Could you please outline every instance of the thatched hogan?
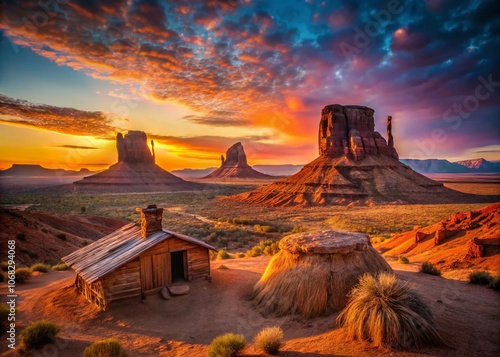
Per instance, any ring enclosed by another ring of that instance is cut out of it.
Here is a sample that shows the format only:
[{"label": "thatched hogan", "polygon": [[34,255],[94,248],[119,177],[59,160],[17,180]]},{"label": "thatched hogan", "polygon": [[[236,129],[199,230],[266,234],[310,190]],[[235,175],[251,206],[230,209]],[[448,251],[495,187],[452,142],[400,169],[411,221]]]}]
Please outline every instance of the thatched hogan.
[{"label": "thatched hogan", "polygon": [[258,283],[254,287],[252,298],[257,307],[266,315],[274,315],[299,314],[309,317],[324,315],[337,311],[346,306],[349,292],[357,284],[359,277],[366,273],[376,273],[382,271],[392,272],[391,268],[381,255],[371,246],[368,235],[361,233],[334,231],[326,231],[308,232],[291,235],[282,239],[279,244],[281,249],[271,260]]},{"label": "thatched hogan", "polygon": [[164,287],[176,281],[189,281],[210,276],[210,267],[209,250],[217,251],[215,248],[194,238],[170,231],[162,228],[162,218],[163,208],[158,208],[153,204],[144,209],[138,208],[141,213],[141,224],[131,223],[85,247],[78,250],[62,258],[64,262],[72,267],[76,273],[75,285],[88,301],[97,305],[100,309],[105,310],[111,302],[129,299],[136,299],[159,292]]}]

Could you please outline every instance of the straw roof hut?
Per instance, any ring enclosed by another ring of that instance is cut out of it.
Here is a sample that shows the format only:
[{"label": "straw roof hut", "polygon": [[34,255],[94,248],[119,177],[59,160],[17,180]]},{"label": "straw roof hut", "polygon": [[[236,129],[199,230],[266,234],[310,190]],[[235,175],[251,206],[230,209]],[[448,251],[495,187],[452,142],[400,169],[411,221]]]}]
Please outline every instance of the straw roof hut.
[{"label": "straw roof hut", "polygon": [[128,299],[136,299],[159,292],[162,288],[176,281],[190,281],[200,278],[210,278],[210,267],[209,250],[216,250],[215,248],[194,238],[170,231],[162,228],[162,218],[163,208],[158,208],[153,204],[144,209],[138,208],[141,213],[141,224],[131,223],[85,247],[78,250],[62,258],[64,262],[72,267],[76,273],[75,286],[88,300],[104,310],[113,302]]},{"label": "straw roof hut", "polygon": [[361,233],[330,231],[323,231],[299,233],[283,238],[280,242],[281,251],[272,258],[258,283],[254,287],[252,298],[257,307],[265,314],[281,315],[290,314],[299,314],[309,317],[324,315],[340,310],[347,304],[348,294],[357,283],[360,276],[366,273],[375,273],[381,271],[393,272],[391,268],[381,255],[371,246],[368,235]]}]

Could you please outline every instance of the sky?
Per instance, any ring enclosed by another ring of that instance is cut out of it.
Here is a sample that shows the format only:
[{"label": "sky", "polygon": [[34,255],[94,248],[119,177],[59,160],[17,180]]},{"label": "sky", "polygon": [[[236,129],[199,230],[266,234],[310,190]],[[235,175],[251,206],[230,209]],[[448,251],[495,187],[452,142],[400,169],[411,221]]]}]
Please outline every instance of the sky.
[{"label": "sky", "polygon": [[157,163],[167,169],[218,167],[221,154],[237,141],[243,142],[250,164],[304,164],[318,157],[317,138],[321,109],[328,104],[364,105],[375,109],[376,129],[385,137],[385,117],[392,114],[394,142],[401,158],[439,158],[453,161],[483,157],[489,160],[500,160],[500,17],[499,1],[449,0],[402,1],[237,0],[173,1],[137,0],[55,0],[37,1],[5,0],[0,5],[3,18],[0,24],[0,170],[15,163],[38,164],[50,168],[78,169],[84,167],[94,170],[105,168],[118,160],[114,140],[118,132],[141,130],[154,140]]}]

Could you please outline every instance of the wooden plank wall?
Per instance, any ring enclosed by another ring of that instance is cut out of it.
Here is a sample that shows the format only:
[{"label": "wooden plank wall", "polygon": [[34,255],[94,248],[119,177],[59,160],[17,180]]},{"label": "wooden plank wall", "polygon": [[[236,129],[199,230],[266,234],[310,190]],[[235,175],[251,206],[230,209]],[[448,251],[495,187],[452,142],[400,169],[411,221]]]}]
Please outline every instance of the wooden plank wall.
[{"label": "wooden plank wall", "polygon": [[107,301],[106,301],[101,280],[91,284],[88,284],[81,276],[77,275],[75,282],[77,288],[82,295],[90,302],[97,305],[101,310],[105,310],[107,306]]},{"label": "wooden plank wall", "polygon": [[210,275],[210,265],[209,254],[207,249],[202,247],[195,247],[195,248],[188,250],[188,279],[189,281],[201,278],[204,278]]},{"label": "wooden plank wall", "polygon": [[141,298],[141,282],[140,263],[139,259],[135,259],[104,277],[102,280],[104,292],[107,305],[113,301],[118,301],[128,299]]}]

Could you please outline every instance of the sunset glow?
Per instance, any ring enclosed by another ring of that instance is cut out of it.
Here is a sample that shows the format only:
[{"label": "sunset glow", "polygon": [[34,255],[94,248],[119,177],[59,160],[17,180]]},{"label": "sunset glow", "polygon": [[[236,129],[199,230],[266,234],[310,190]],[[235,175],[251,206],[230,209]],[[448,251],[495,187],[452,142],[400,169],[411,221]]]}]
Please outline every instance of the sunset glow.
[{"label": "sunset glow", "polygon": [[499,47],[497,5],[494,1],[431,1],[419,2],[290,0],[286,1],[254,0],[161,1],[145,0],[65,1],[60,0],[45,3],[36,1],[8,1],[1,4],[3,18],[0,29],[0,169],[6,169],[14,163],[39,164],[49,168],[100,170],[116,162],[114,138],[119,131],[142,130],[155,140],[157,163],[166,169],[218,167],[221,153],[237,141],[243,142],[250,164],[304,164],[317,157],[317,128],[322,107],[332,103],[365,105],[375,109],[376,129],[385,136],[385,117],[392,114],[395,145],[401,158],[439,158],[455,160],[483,157],[489,160],[500,160]]}]

